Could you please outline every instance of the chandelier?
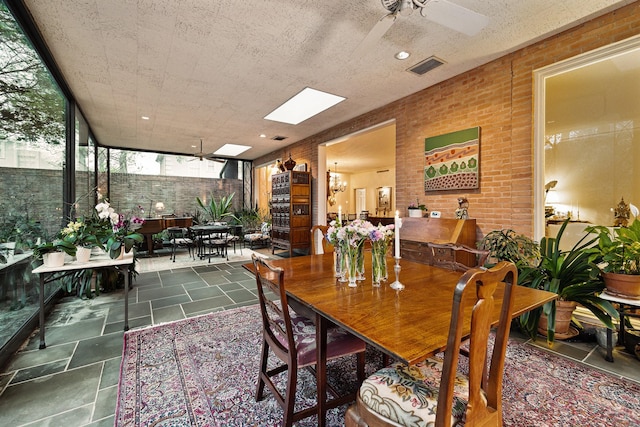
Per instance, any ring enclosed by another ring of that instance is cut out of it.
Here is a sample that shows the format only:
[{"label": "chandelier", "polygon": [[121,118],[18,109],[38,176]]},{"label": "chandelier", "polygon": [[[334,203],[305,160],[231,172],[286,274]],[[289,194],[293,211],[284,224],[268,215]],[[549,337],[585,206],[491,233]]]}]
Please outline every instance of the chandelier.
[{"label": "chandelier", "polygon": [[335,162],[335,169],[333,174],[332,174],[330,169],[329,168],[330,181],[329,186],[330,190],[334,195],[339,192],[344,192],[346,189],[346,185],[344,182],[340,182],[339,179],[339,175],[337,172],[337,162]]}]

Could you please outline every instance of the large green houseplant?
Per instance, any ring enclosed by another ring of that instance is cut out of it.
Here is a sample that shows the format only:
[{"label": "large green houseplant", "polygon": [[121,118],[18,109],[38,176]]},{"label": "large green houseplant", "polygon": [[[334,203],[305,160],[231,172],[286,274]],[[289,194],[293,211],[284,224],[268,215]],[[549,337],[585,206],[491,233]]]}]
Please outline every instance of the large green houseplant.
[{"label": "large green houseplant", "polygon": [[611,229],[604,226],[592,226],[587,228],[586,232],[598,234],[597,245],[589,249],[590,260],[598,264],[608,291],[624,297],[635,298],[640,297],[640,220],[636,219],[627,227],[622,227]]},{"label": "large green houseplant", "polygon": [[[599,275],[598,267],[590,261],[590,253],[588,249],[594,244],[597,238],[589,238],[588,233],[568,251],[561,251],[560,244],[562,235],[568,223],[568,219],[562,225],[556,238],[542,238],[540,244],[541,259],[537,266],[524,267],[520,269],[519,284],[533,288],[540,289],[556,293],[559,301],[571,301],[580,304],[588,309],[606,326],[613,329],[612,318],[617,319],[618,313],[609,301],[603,299],[598,296],[604,289],[604,284]],[[547,319],[547,340],[549,344],[555,342],[557,301],[552,301],[519,317],[519,323],[523,330],[535,339],[537,332],[539,320],[543,313]]]},{"label": "large green houseplant", "polygon": [[228,220],[239,220],[233,213],[232,210],[233,207],[232,202],[235,193],[231,193],[230,195],[221,197],[217,200],[212,193],[209,203],[204,202],[198,197],[195,198],[200,207],[212,222],[222,222]]}]

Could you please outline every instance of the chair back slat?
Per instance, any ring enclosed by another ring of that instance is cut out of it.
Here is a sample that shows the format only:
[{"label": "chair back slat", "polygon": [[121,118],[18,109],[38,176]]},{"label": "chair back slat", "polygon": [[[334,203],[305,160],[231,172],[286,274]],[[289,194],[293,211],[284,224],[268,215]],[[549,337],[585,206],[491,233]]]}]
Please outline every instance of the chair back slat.
[{"label": "chair back slat", "polygon": [[[460,279],[455,290],[452,308],[452,315],[446,352],[439,392],[436,421],[436,426],[450,426],[456,373],[462,338],[462,329],[466,317],[470,317],[471,326],[469,352],[469,397],[466,418],[467,425],[472,425],[482,419],[501,417],[502,383],[506,350],[513,307],[513,287],[517,281],[517,267],[512,263],[503,261],[490,269],[475,268],[467,271]],[[499,323],[496,330],[494,344],[490,350],[488,343],[495,300],[502,300]],[[463,302],[471,300],[475,302],[472,308]],[[464,297],[473,292],[474,298]]]},{"label": "chair back slat", "polygon": [[[329,227],[326,225],[314,225],[311,230],[311,252],[313,255],[317,254],[317,240],[321,238],[321,242],[323,253],[334,253],[334,247],[326,238],[327,231]],[[318,232],[320,233],[320,237],[318,237]]]},{"label": "chair back slat", "polygon": [[[272,265],[265,259],[253,254],[252,259],[256,274],[256,278],[259,304],[261,309],[265,338],[277,354],[292,364],[296,359],[296,349],[286,293],[284,287],[284,269]],[[275,294],[277,298],[273,300],[269,299],[268,292]]]}]

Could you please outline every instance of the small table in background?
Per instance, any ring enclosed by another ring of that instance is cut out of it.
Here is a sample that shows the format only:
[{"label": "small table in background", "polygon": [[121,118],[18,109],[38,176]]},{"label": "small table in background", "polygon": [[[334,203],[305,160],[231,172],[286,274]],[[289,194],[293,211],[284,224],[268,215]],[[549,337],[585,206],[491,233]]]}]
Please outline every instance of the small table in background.
[{"label": "small table in background", "polygon": [[[624,321],[625,316],[627,317],[640,318],[640,314],[628,312],[631,309],[640,308],[640,299],[633,299],[625,298],[610,294],[605,291],[600,294],[600,297],[605,300],[618,304],[619,322],[618,345],[624,345],[624,332],[625,328]],[[605,360],[609,362],[613,362],[613,332],[611,329],[607,329],[607,350]]]},{"label": "small table in background", "polygon": [[46,348],[45,339],[45,322],[44,299],[44,285],[48,283],[66,276],[78,270],[101,268],[110,268],[118,270],[123,270],[125,274],[125,297],[124,302],[125,306],[124,317],[124,331],[129,330],[128,321],[128,293],[130,282],[130,274],[134,264],[134,258],[133,253],[126,253],[122,259],[111,259],[107,253],[97,255],[92,254],[88,262],[83,263],[75,261],[66,263],[59,267],[47,267],[42,265],[33,270],[33,273],[39,274],[40,281],[39,296],[40,309],[39,314],[40,338],[39,350]]}]

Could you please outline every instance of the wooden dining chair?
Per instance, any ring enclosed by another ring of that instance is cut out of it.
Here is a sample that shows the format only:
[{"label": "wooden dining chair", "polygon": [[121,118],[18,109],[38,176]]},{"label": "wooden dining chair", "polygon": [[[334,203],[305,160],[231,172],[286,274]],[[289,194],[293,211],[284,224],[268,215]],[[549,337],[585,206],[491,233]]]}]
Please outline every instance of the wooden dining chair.
[{"label": "wooden dining chair", "polygon": [[[434,425],[438,427],[457,425],[474,426],[502,426],[502,383],[506,350],[512,314],[513,298],[513,288],[517,282],[517,270],[515,264],[503,261],[490,269],[472,269],[463,274],[456,287],[453,298],[452,313],[447,344],[443,359],[437,356],[411,366],[401,363],[379,370],[365,380],[360,388],[356,402],[347,410],[345,421],[347,427]],[[463,338],[462,329],[470,315],[470,335],[468,372],[457,372],[460,345]],[[501,309],[493,346],[489,346],[491,322],[496,301],[502,301]]]},{"label": "wooden dining chair", "polygon": [[451,270],[464,272],[474,267],[483,267],[490,253],[488,250],[477,249],[461,244],[427,242],[430,260],[429,261],[430,265],[446,268]]},{"label": "wooden dining chair", "polygon": [[314,225],[311,230],[311,251],[312,255],[318,254],[317,247],[318,231],[320,232],[320,236],[323,253],[334,253],[334,247],[326,238],[327,231],[330,226],[324,225]]},{"label": "wooden dining chair", "polygon": [[[299,315],[289,308],[284,282],[284,270],[273,266],[266,260],[253,254],[252,258],[255,272],[263,326],[263,335],[259,377],[257,385],[256,401],[262,400],[265,385],[269,388],[284,412],[283,426],[288,427],[294,422],[315,414],[317,410],[317,405],[294,411],[295,397],[297,385],[298,369],[316,366],[316,327],[310,319]],[[326,355],[327,361],[355,354],[357,359],[356,368],[358,384],[364,380],[365,350],[366,346],[363,341],[341,328],[333,327],[328,329]],[[340,396],[328,382],[326,388],[335,399],[327,403],[327,408],[355,400],[355,393]],[[287,371],[286,391],[282,394],[273,382],[272,376]],[[271,369],[267,368],[270,350],[283,363]],[[272,300],[267,297],[274,294],[277,296]],[[315,377],[315,370],[311,370]]]}]

